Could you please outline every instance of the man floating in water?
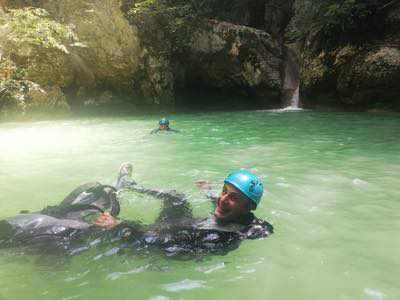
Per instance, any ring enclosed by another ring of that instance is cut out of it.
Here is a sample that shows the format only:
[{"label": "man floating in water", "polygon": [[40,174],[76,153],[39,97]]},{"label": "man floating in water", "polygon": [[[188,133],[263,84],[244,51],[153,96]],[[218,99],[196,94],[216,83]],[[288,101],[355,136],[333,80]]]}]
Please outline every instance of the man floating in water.
[{"label": "man floating in water", "polygon": [[177,133],[180,131],[170,128],[169,124],[170,124],[169,120],[166,118],[162,118],[159,122],[159,128],[157,128],[151,131],[151,134],[154,134],[162,132],[170,132]]},{"label": "man floating in water", "polygon": [[93,183],[82,185],[69,194],[58,206],[48,207],[37,213],[20,214],[15,217],[0,221],[0,245],[7,246],[40,246],[40,249],[63,249],[75,253],[77,244],[82,250],[82,241],[86,238],[108,240],[122,240],[125,248],[137,249],[160,249],[169,256],[180,255],[193,255],[205,253],[225,253],[230,250],[237,248],[241,240],[261,238],[270,235],[273,231],[273,227],[267,222],[256,218],[251,211],[255,209],[260,202],[263,192],[263,186],[258,177],[248,171],[242,170],[230,174],[224,181],[224,186],[220,196],[216,197],[210,193],[209,185],[204,182],[197,183],[201,188],[207,190],[209,197],[215,201],[216,208],[212,217],[200,219],[193,218],[190,206],[184,195],[171,191],[167,192],[140,187],[131,178],[132,164],[126,163],[121,165],[120,171],[116,185],[117,189],[129,189],[139,193],[150,195],[163,201],[161,213],[154,224],[146,225],[133,221],[118,220],[119,206],[117,199],[117,192],[114,187]]},{"label": "man floating in water", "polygon": [[255,217],[252,211],[256,209],[261,200],[263,193],[263,185],[257,176],[245,170],[240,170],[230,174],[225,178],[223,188],[219,197],[212,194],[209,183],[203,182],[197,182],[198,186],[207,192],[207,196],[214,201],[215,206],[214,215],[207,218],[197,219],[193,217],[191,208],[184,194],[180,194],[173,191],[167,192],[139,187],[134,182],[130,183],[125,177],[125,188],[141,193],[147,194],[163,200],[163,208],[155,223],[148,226],[140,238],[134,236],[128,237],[129,227],[129,221],[119,221],[108,213],[104,214],[97,220],[97,224],[114,228],[124,228],[126,237],[135,241],[136,245],[161,249],[169,256],[178,255],[206,253],[224,253],[237,247],[242,239],[256,239],[266,237],[273,233],[272,225]]}]

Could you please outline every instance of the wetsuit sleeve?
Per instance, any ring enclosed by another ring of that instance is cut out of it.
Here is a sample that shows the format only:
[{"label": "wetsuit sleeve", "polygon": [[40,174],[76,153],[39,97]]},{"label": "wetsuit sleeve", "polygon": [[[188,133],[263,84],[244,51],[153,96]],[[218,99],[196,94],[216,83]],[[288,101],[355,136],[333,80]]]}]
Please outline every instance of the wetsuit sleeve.
[{"label": "wetsuit sleeve", "polygon": [[149,195],[155,198],[163,200],[162,209],[158,218],[158,221],[170,221],[182,218],[192,218],[192,211],[189,202],[188,202],[185,194],[176,192],[175,190],[165,191],[154,189],[150,189],[138,186],[133,186],[129,189],[144,194]]},{"label": "wetsuit sleeve", "polygon": [[266,221],[257,218],[256,217],[250,225],[249,225],[244,233],[247,239],[258,239],[262,238],[267,237],[273,233],[274,229],[272,225]]},{"label": "wetsuit sleeve", "polygon": [[151,134],[155,134],[159,132],[161,130],[158,128],[154,129],[149,133]]},{"label": "wetsuit sleeve", "polygon": [[135,185],[133,185],[128,188],[136,192],[152,196],[153,197],[160,199],[171,199],[175,200],[180,201],[185,198],[185,195],[181,193],[178,193],[174,190],[168,191],[164,191],[156,189],[145,188],[141,186]]},{"label": "wetsuit sleeve", "polygon": [[120,177],[117,181],[115,185],[115,187],[118,191],[122,189],[129,188],[133,187],[131,186],[137,185],[137,183],[127,175],[123,175],[125,176]]}]

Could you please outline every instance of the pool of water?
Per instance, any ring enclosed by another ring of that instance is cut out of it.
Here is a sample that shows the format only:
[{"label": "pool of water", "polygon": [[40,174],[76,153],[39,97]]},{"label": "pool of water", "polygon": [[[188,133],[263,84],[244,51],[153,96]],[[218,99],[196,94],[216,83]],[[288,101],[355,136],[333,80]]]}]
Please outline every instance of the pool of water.
[{"label": "pool of water", "polygon": [[[79,184],[90,181],[112,184],[115,180],[120,163],[129,161],[134,164],[134,179],[145,186],[182,191],[188,194],[195,216],[208,216],[212,207],[193,183],[197,180],[210,180],[218,191],[227,172],[240,168],[249,168],[261,177],[267,190],[255,215],[274,224],[275,234],[264,240],[243,241],[239,248],[223,256],[211,255],[195,260],[171,259],[159,254],[137,255],[127,252],[117,254],[112,246],[95,248],[71,257],[53,257],[23,254],[8,250],[0,250],[0,299],[147,299],[151,300],[180,299],[382,299],[400,299],[400,155],[400,115],[309,112],[305,111],[283,112],[254,111],[250,112],[205,113],[170,115],[171,127],[181,130],[180,134],[149,135],[161,116],[101,118],[25,123],[0,123],[0,219],[14,215],[24,208],[34,211],[57,203]],[[153,222],[160,209],[160,203],[156,200],[124,193],[121,200],[122,218]]]}]

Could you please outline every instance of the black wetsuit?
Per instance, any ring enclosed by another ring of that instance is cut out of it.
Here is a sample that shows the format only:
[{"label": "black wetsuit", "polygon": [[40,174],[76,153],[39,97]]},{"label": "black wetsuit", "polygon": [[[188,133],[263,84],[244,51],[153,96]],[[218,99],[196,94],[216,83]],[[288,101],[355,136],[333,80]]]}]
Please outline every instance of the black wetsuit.
[{"label": "black wetsuit", "polygon": [[[224,224],[220,224],[213,215],[207,218],[193,218],[192,211],[190,205],[186,199],[186,195],[171,191],[167,192],[140,187],[133,185],[128,188],[137,192],[147,194],[163,200],[162,206],[162,210],[155,223],[148,226],[141,236],[129,235],[129,222],[123,222],[119,225],[121,229],[125,229],[125,239],[130,240],[136,247],[139,246],[145,248],[156,248],[165,252],[168,256],[183,255],[195,255],[205,253],[214,253],[223,254],[238,247],[240,243],[243,239],[256,239],[266,237],[273,233],[273,226],[268,222],[258,219],[250,212],[235,223]],[[215,195],[209,194],[208,197],[215,201],[216,199]],[[138,227],[134,227],[136,233]]]},{"label": "black wetsuit", "polygon": [[110,231],[92,224],[102,212],[109,211],[111,215],[117,216],[119,212],[119,204],[116,198],[116,188],[95,183],[82,185],[69,194],[58,206],[47,207],[38,213],[22,214],[15,217],[0,221],[0,246],[27,246],[51,251],[58,250],[66,250],[72,253],[87,249],[94,240],[100,240],[104,242],[122,240],[125,248],[129,248],[135,251],[161,250],[168,256],[196,255],[206,253],[217,253],[222,254],[238,247],[241,240],[261,238],[270,235],[273,231],[273,227],[267,222],[257,219],[251,212],[236,223],[220,225],[213,216],[200,219],[193,218],[191,208],[184,194],[177,193],[173,191],[167,192],[139,187],[133,180],[124,180],[119,188],[128,188],[139,193],[146,194],[162,200],[162,210],[154,224],[146,225],[133,221],[123,221]]},{"label": "black wetsuit", "polygon": [[174,129],[168,127],[167,129],[162,129],[158,128],[154,129],[150,132],[150,134],[154,134],[162,132],[174,133],[178,133],[181,131]]},{"label": "black wetsuit", "polygon": [[90,236],[102,236],[104,229],[93,225],[95,221],[101,213],[108,211],[112,216],[118,216],[120,208],[116,196],[116,188],[108,186],[95,182],[96,183],[88,183],[80,186],[73,191],[57,206],[49,206],[38,212],[32,213],[22,213],[14,217],[0,221],[0,246],[4,247],[27,246],[29,249],[50,252],[61,250],[69,250],[84,241]]}]

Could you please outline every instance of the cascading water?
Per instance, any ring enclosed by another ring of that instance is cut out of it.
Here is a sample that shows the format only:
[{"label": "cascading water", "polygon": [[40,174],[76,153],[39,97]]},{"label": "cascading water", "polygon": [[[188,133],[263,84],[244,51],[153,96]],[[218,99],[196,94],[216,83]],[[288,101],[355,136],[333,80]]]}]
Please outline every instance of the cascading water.
[{"label": "cascading water", "polygon": [[298,57],[294,51],[288,48],[286,53],[286,57],[284,73],[285,77],[284,78],[283,90],[284,96],[283,102],[285,107],[283,110],[300,110],[300,99],[299,95],[300,77]]},{"label": "cascading water", "polygon": [[290,101],[290,106],[287,108],[298,109],[302,109],[299,106],[299,86],[297,86],[297,87],[294,91],[292,97]]}]

